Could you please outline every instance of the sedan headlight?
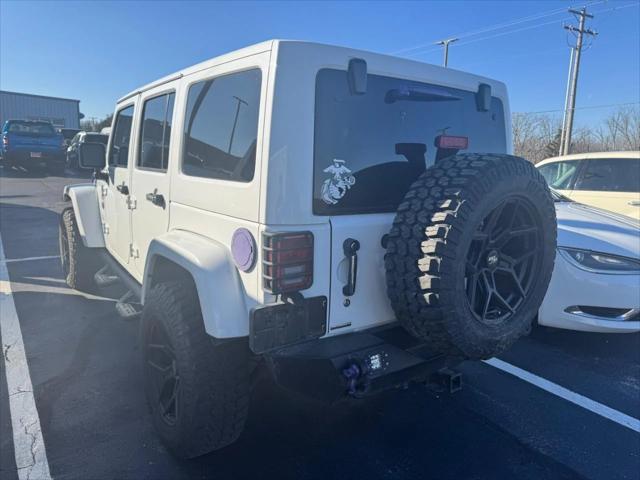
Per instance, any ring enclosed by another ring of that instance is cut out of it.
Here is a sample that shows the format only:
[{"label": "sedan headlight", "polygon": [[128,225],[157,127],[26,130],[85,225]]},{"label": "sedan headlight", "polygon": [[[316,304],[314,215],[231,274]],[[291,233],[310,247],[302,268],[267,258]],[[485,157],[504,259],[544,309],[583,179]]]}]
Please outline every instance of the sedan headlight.
[{"label": "sedan headlight", "polygon": [[557,249],[563,256],[577,267],[585,270],[603,273],[640,273],[640,260],[631,258],[601,253],[593,251],[561,247]]}]

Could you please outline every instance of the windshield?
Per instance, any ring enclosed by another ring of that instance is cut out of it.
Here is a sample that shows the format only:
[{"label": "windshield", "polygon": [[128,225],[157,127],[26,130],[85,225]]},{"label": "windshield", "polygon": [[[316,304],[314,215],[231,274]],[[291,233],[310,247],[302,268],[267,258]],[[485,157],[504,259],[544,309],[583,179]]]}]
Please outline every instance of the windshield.
[{"label": "windshield", "polygon": [[7,131],[13,133],[20,135],[50,136],[55,135],[55,131],[53,127],[50,123],[42,122],[14,121],[9,123]]},{"label": "windshield", "polygon": [[360,95],[351,95],[346,70],[323,69],[317,74],[316,93],[314,162],[314,213],[324,215],[388,212],[395,211],[412,182],[428,167],[433,165],[440,157],[455,154],[457,150],[438,151],[434,143],[439,135],[468,137],[468,152],[484,152],[505,153],[507,149],[503,105],[499,99],[493,97],[489,111],[477,111],[475,92],[376,75],[367,75],[367,93]]}]

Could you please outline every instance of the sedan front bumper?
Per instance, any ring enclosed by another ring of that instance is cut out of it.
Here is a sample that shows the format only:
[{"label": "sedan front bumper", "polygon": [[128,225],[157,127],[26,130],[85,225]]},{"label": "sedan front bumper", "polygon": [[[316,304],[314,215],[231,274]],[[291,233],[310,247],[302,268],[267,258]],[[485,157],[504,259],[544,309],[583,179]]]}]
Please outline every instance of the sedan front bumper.
[{"label": "sedan front bumper", "polygon": [[587,271],[578,268],[565,259],[563,255],[557,254],[554,270],[547,294],[539,311],[538,323],[545,326],[591,332],[616,333],[631,333],[640,331],[640,274],[604,274]]}]

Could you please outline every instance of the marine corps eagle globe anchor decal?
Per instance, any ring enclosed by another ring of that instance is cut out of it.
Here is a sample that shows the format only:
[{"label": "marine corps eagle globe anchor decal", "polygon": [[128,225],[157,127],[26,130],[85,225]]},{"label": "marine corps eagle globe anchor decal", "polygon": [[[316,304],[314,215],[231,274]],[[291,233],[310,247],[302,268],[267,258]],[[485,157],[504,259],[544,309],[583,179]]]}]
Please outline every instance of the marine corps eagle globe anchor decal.
[{"label": "marine corps eagle globe anchor decal", "polygon": [[326,179],[323,183],[321,191],[322,200],[327,204],[332,205],[337,204],[339,200],[343,198],[347,191],[354,185],[356,180],[351,171],[345,164],[345,160],[339,159],[334,159],[332,165],[324,169],[324,173],[331,173],[331,178]]}]

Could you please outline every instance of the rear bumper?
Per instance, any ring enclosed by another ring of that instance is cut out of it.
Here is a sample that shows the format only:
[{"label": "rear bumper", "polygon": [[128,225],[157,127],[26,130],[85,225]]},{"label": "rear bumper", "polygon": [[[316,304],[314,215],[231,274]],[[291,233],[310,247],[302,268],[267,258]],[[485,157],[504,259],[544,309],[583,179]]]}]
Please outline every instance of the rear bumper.
[{"label": "rear bumper", "polygon": [[[54,162],[65,162],[65,152],[62,150],[35,150],[19,149],[17,150],[13,150],[5,151],[3,156],[5,161],[17,164],[31,165],[36,164]],[[32,152],[40,154],[40,157],[32,157]]]},{"label": "rear bumper", "polygon": [[410,335],[401,327],[396,324],[391,326],[342,335],[312,340],[273,351],[265,355],[277,383],[286,388],[323,401],[334,402],[346,396],[363,397],[391,388],[402,386],[411,381],[434,381],[439,373],[459,363],[462,359],[442,355],[433,351]]}]

